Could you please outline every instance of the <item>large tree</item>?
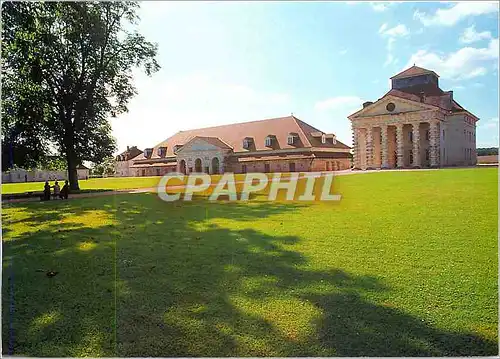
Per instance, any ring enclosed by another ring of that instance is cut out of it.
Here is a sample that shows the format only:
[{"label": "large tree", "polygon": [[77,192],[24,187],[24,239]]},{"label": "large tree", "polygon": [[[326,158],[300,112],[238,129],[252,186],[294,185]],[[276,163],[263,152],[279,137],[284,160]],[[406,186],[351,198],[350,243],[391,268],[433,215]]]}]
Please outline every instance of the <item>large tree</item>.
[{"label": "large tree", "polygon": [[33,158],[44,152],[51,143],[66,159],[71,189],[78,189],[77,166],[84,161],[98,162],[114,153],[115,144],[108,119],[126,111],[128,101],[136,94],[132,73],[133,68],[142,68],[149,76],[160,68],[156,60],[157,46],[147,41],[136,29],[139,18],[137,14],[138,4],[134,2],[3,2],[2,6],[2,51],[3,63],[2,72],[3,82],[11,85],[2,97],[7,106],[2,107],[3,114],[8,114],[11,124],[6,138],[7,147],[15,146],[23,139],[29,138],[31,142],[27,147],[34,151]]}]

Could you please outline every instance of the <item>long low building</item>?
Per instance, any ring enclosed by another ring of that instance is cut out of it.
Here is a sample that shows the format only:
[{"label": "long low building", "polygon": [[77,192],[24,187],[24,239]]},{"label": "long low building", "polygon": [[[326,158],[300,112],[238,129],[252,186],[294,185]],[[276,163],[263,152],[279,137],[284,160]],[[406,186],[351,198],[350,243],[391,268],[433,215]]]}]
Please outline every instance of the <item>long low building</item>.
[{"label": "long low building", "polygon": [[334,134],[323,132],[291,115],[286,117],[181,131],[152,148],[146,148],[144,152],[131,160],[129,176],[159,176],[171,172],[189,173],[193,172],[215,174],[227,172],[239,173],[252,172],[289,172],[330,171],[349,169],[351,165],[350,147],[339,141]]}]

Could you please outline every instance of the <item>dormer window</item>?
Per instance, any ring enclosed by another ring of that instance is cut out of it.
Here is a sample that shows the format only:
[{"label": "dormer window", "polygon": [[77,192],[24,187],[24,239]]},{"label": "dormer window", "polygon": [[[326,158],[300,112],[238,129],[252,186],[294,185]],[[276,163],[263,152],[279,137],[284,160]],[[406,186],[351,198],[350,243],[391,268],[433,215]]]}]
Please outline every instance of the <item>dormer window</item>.
[{"label": "dormer window", "polygon": [[144,150],[144,157],[146,158],[150,158],[152,154],[153,150],[152,148],[148,148]]},{"label": "dormer window", "polygon": [[248,137],[246,137],[243,141],[243,148],[245,149],[249,149],[252,144],[253,140],[252,138]]},{"label": "dormer window", "polygon": [[290,133],[287,138],[287,144],[290,145],[294,145],[298,137],[297,134],[293,133]]},{"label": "dormer window", "polygon": [[174,154],[182,148],[182,145],[175,145],[174,144],[173,149]]},{"label": "dormer window", "polygon": [[324,134],[322,134],[321,139],[321,143],[324,144],[326,143],[326,135]]},{"label": "dormer window", "polygon": [[271,136],[267,136],[265,139],[265,146],[268,147],[272,147],[273,143],[273,137]]},{"label": "dormer window", "polygon": [[158,150],[158,156],[163,158],[164,157],[166,156],[167,148],[167,147],[162,146],[164,147],[159,147]]},{"label": "dormer window", "polygon": [[336,137],[334,134],[332,137],[332,143],[335,145],[337,142]]}]

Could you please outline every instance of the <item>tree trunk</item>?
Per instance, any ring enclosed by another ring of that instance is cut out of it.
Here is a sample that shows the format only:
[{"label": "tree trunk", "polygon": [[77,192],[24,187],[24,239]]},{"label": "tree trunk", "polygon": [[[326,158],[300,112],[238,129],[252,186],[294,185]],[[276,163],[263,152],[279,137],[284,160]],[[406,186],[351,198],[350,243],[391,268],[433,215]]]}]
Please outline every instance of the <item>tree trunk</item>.
[{"label": "tree trunk", "polygon": [[70,117],[64,120],[65,129],[64,134],[64,144],[66,155],[67,166],[68,172],[68,177],[70,188],[70,190],[79,190],[78,178],[77,171],[77,166],[79,165],[75,151],[74,144],[74,132]]},{"label": "tree trunk", "polygon": [[74,155],[74,150],[70,151],[68,148],[67,152],[68,152],[66,156],[67,160],[68,176],[70,187],[71,190],[79,190],[78,178],[77,171],[77,161],[75,156]]}]

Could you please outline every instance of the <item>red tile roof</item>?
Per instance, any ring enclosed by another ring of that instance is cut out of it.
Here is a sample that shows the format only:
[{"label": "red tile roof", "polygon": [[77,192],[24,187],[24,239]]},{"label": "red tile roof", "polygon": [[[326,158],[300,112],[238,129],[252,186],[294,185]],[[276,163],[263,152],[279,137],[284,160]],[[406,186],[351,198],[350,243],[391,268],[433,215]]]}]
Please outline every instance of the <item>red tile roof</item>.
[{"label": "red tile roof", "polygon": [[413,66],[399,73],[392,77],[391,78],[391,79],[395,79],[409,77],[421,75],[426,74],[433,74],[437,77],[440,77],[433,71],[429,70],[413,65]]},{"label": "red tile roof", "polygon": [[[451,111],[458,108],[456,103],[452,100],[450,92],[443,92],[443,95],[439,96],[424,96],[424,104],[432,105],[448,111]],[[417,102],[420,102],[420,96],[414,94],[398,90],[392,89],[381,98],[391,95],[397,97],[398,97]]]},{"label": "red tile roof", "polygon": [[[274,149],[289,149],[319,147],[345,149],[350,148],[338,140],[334,146],[331,139],[325,144],[321,144],[321,138],[314,138],[310,133],[320,131],[293,116],[285,117],[256,121],[240,123],[183,131],[177,133],[154,147],[151,159],[159,158],[157,151],[159,147],[166,146],[167,150],[166,157],[174,156],[173,149],[174,145],[184,145],[196,136],[207,138],[215,138],[215,140],[223,142],[233,148],[233,152],[250,152],[243,148],[243,141],[245,137],[249,137],[253,138],[255,147],[251,150],[260,151],[266,151],[273,150],[265,146],[265,139],[268,135],[272,135],[276,136],[277,144]],[[287,139],[289,133],[295,133],[299,136],[296,145],[288,145]]]},{"label": "red tile roof", "polygon": [[121,153],[116,157],[121,158],[121,156],[124,156],[125,160],[127,161],[143,153],[144,152],[137,148],[137,146],[131,146],[125,151]]}]

